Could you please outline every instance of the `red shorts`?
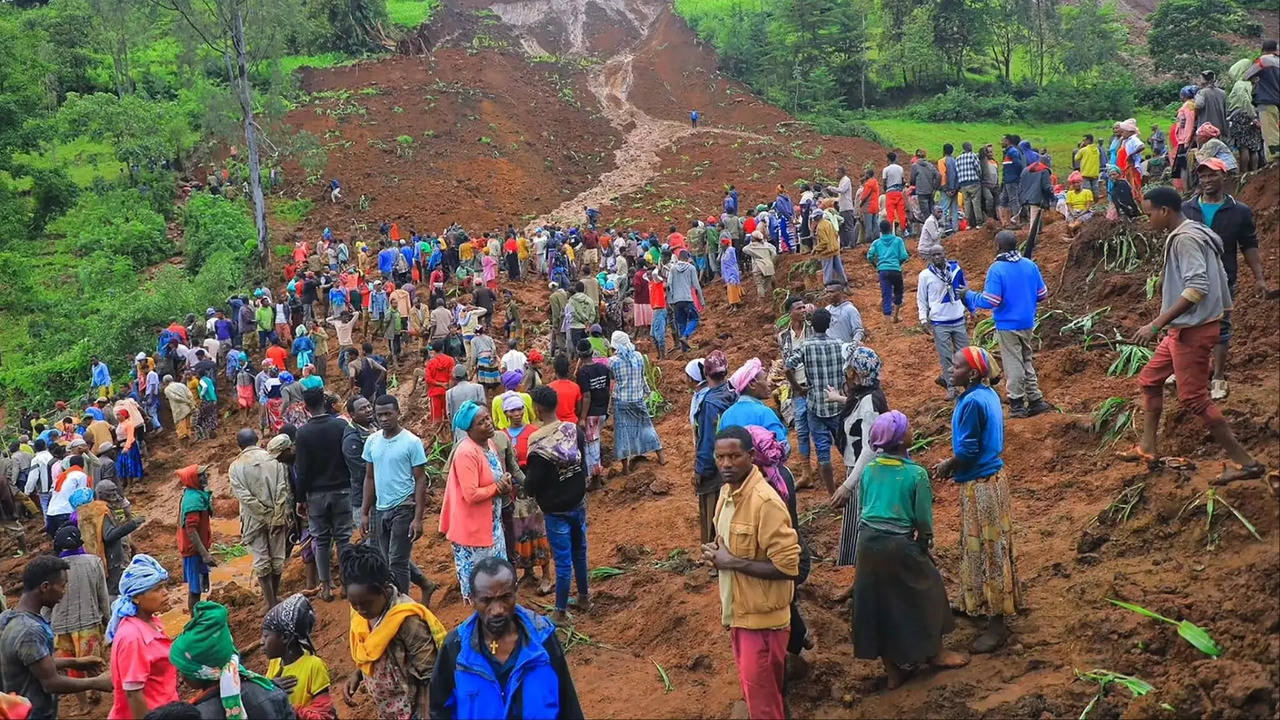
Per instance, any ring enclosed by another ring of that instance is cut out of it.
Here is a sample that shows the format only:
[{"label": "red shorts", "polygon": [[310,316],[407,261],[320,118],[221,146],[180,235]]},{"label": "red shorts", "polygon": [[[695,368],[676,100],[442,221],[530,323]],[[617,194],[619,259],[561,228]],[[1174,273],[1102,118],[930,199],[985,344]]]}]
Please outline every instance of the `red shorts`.
[{"label": "red shorts", "polygon": [[1146,407],[1155,408],[1162,404],[1164,382],[1171,374],[1176,376],[1177,394],[1182,405],[1207,423],[1222,419],[1222,412],[1211,400],[1209,389],[1212,350],[1219,340],[1219,321],[1215,320],[1195,327],[1173,329],[1161,340],[1149,362],[1144,366],[1138,376]]}]

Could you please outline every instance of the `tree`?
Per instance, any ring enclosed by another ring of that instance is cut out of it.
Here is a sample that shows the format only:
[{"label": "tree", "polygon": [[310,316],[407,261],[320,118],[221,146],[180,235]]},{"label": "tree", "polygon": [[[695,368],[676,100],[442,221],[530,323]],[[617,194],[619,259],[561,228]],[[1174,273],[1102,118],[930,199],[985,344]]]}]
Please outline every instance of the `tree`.
[{"label": "tree", "polygon": [[1225,35],[1245,31],[1252,31],[1257,28],[1235,0],[1163,0],[1147,18],[1150,25],[1148,36],[1148,49],[1157,69],[1169,72],[1193,72],[1218,65],[1232,47]]},{"label": "tree", "polygon": [[1122,49],[1127,40],[1127,30],[1121,22],[1115,5],[1111,2],[1104,3],[1100,0],[1078,0],[1075,4],[1063,6],[1061,10],[1062,27],[1057,60],[1060,73],[1076,83],[1111,68],[1119,57]]},{"label": "tree", "polygon": [[1028,5],[1029,13],[1027,27],[1028,49],[1031,62],[1033,77],[1038,87],[1044,87],[1048,70],[1052,64],[1054,48],[1060,34],[1061,21],[1059,11],[1058,0],[1029,0]]},{"label": "tree", "polygon": [[993,0],[990,10],[990,34],[988,42],[992,57],[1006,83],[1012,83],[1011,72],[1012,59],[1021,43],[1025,33],[1025,24],[1028,14],[1028,0]]},{"label": "tree", "polygon": [[955,81],[962,81],[967,58],[977,48],[986,45],[986,30],[985,16],[988,9],[985,0],[934,0],[934,15],[933,41],[940,52]]}]

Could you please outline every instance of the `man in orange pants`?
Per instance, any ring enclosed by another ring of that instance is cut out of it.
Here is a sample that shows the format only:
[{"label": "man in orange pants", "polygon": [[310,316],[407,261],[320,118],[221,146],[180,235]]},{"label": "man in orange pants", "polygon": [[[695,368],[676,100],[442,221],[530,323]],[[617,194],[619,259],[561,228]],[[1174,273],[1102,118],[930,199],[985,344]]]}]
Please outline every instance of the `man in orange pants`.
[{"label": "man in orange pants", "polygon": [[904,184],[904,170],[897,162],[897,156],[895,152],[889,152],[887,156],[888,164],[882,171],[882,184],[885,195],[885,219],[892,224],[894,233],[907,233],[909,229],[906,212],[905,199],[903,194]]}]

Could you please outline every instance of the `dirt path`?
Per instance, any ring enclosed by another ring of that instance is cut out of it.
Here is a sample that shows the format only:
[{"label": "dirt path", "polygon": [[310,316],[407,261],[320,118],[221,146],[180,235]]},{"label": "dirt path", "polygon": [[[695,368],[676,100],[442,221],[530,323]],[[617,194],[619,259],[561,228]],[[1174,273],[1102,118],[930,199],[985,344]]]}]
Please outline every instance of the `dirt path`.
[{"label": "dirt path", "polygon": [[770,138],[754,133],[711,126],[693,127],[689,124],[655,117],[636,106],[630,97],[635,78],[634,67],[637,51],[652,40],[651,33],[666,5],[660,2],[638,2],[629,4],[621,0],[573,0],[567,3],[531,2],[493,5],[492,10],[518,33],[525,52],[542,53],[542,45],[530,32],[532,28],[556,18],[563,22],[568,53],[587,54],[587,5],[599,6],[618,20],[632,24],[631,36],[640,38],[628,47],[624,47],[588,73],[588,86],[609,122],[623,134],[623,143],[614,150],[614,169],[601,175],[595,185],[531,221],[528,229],[552,222],[572,222],[582,220],[584,206],[598,207],[611,202],[619,196],[640,189],[658,174],[661,162],[659,151],[664,147],[673,148],[680,139],[697,134],[715,134],[771,143]]}]

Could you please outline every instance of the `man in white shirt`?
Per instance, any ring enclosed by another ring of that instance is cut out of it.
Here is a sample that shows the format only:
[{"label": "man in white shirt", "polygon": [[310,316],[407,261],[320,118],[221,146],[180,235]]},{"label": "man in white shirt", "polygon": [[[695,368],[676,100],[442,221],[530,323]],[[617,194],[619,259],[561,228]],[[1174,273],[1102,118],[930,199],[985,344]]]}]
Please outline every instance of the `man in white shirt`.
[{"label": "man in white shirt", "polygon": [[[963,301],[965,280],[963,272],[956,261],[948,261],[939,245],[935,250],[921,254],[928,264],[919,274],[917,288],[917,304],[919,321],[924,330],[932,335],[942,372],[935,382],[946,388],[948,400],[953,400],[960,393],[951,380],[952,359],[955,353],[968,346],[970,342],[965,321],[965,307]],[[940,214],[940,208],[935,207],[931,221]]]},{"label": "man in white shirt", "polygon": [[52,491],[46,512],[46,530],[52,537],[62,525],[68,522],[74,509],[70,502],[70,497],[76,490],[88,487],[88,476],[84,470],[84,457],[80,455],[73,455],[68,460],[68,468],[62,478],[60,485]]},{"label": "man in white shirt", "polygon": [[904,191],[904,169],[896,162],[897,157],[896,153],[892,152],[887,154],[888,163],[882,172],[882,189],[885,202],[885,217],[893,226],[893,233],[907,233],[909,228],[906,216]]},{"label": "man in white shirt", "polygon": [[940,225],[940,221],[943,213],[940,205],[934,207],[922,226],[917,249],[919,256],[923,258],[933,253],[944,253],[941,243],[942,237],[942,229]]},{"label": "man in white shirt", "polygon": [[48,505],[51,480],[49,467],[54,458],[52,454],[47,447],[46,441],[38,439],[33,442],[34,453],[22,492],[32,497],[38,497],[42,510],[46,509]]},{"label": "man in white shirt", "polygon": [[517,349],[518,341],[513,338],[509,340],[509,350],[500,358],[500,368],[501,372],[518,372],[524,375],[528,362],[526,354]]},{"label": "man in white shirt", "polygon": [[837,186],[827,188],[828,192],[835,192],[838,198],[837,207],[842,219],[839,229],[841,248],[847,248],[852,247],[856,234],[856,225],[857,221],[854,202],[852,181],[845,167],[841,166],[837,172],[840,179]]}]

